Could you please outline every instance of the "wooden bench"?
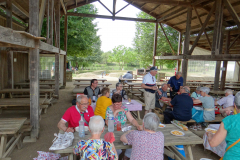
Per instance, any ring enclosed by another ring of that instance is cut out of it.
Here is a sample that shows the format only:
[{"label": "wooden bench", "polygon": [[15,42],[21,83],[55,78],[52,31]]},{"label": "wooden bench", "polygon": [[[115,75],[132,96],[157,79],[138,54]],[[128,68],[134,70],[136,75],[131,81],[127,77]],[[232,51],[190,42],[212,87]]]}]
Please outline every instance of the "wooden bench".
[{"label": "wooden bench", "polygon": [[[223,121],[221,120],[225,118],[221,116],[217,116],[216,115],[215,120],[209,121],[204,121],[208,123],[214,123],[221,122]],[[188,121],[179,121],[183,124],[192,123],[196,123],[196,121],[192,119]]]}]

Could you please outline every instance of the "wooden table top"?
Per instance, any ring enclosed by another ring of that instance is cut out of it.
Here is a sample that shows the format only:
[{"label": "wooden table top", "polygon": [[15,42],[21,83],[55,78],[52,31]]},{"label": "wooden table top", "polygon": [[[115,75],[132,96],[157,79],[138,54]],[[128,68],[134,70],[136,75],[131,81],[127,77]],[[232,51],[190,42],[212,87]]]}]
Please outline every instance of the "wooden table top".
[{"label": "wooden table top", "polygon": [[[26,92],[30,92],[30,89],[28,88],[26,89],[4,89],[0,90],[0,93],[19,93]],[[40,91],[40,93],[47,93],[52,92],[53,94],[54,90],[55,89],[39,89]]]},{"label": "wooden table top", "polygon": [[143,81],[143,79],[128,79],[122,78],[118,80],[122,81],[126,81],[124,80],[131,81]]},{"label": "wooden table top", "polygon": [[[39,79],[39,81],[55,81],[55,79]],[[28,82],[31,80],[27,79],[24,81]]]},{"label": "wooden table top", "polygon": [[[73,86],[74,85],[85,86],[90,86],[90,82],[74,82]],[[112,85],[112,83],[108,82],[98,82],[98,86],[107,85]]]},{"label": "wooden table top", "polygon": [[135,101],[136,101],[142,105],[144,107],[145,107],[145,103],[142,102],[142,101],[135,99]]},{"label": "wooden table top", "polygon": [[[79,82],[82,81],[91,81],[93,79],[74,79],[74,80]],[[107,79],[96,79],[99,81],[107,81]]]},{"label": "wooden table top", "polygon": [[[161,131],[164,135],[164,146],[183,145],[188,145],[201,144],[203,143],[203,139],[202,139],[190,131],[181,131],[185,133],[185,135],[181,137],[171,135],[170,131],[175,130],[181,130],[175,126],[171,124],[166,124],[166,127],[161,129],[159,127],[157,131]],[[115,140],[114,144],[116,149],[124,149],[131,148],[131,145],[124,145],[123,142],[120,141],[120,138],[123,133],[122,131],[116,131],[116,126],[114,132],[115,136]],[[72,146],[62,150],[56,150],[55,153],[73,153],[73,146],[74,146],[78,143],[80,139],[77,131],[74,134],[74,138]],[[82,139],[87,139],[91,136],[89,131],[87,131],[85,137]],[[104,139],[103,137],[107,132],[107,128],[105,125],[105,129],[102,135],[101,136],[102,139]],[[133,130],[137,128],[136,127],[132,127]]]},{"label": "wooden table top", "polygon": [[[18,106],[30,106],[30,98],[4,98],[0,99],[0,108],[2,107],[6,107],[13,106],[11,107]],[[44,103],[45,99],[46,98],[39,98],[39,103],[40,105]]]},{"label": "wooden table top", "polygon": [[[138,86],[142,84],[143,83],[135,83],[127,82],[126,84],[130,86]],[[163,84],[164,83],[159,82],[155,84],[159,86]]]},{"label": "wooden table top", "polygon": [[[55,85],[55,82],[39,82],[39,85]],[[30,85],[30,83],[28,82],[22,82],[18,83],[13,84],[15,85]],[[59,84],[61,84],[60,82]]]},{"label": "wooden table top", "polygon": [[14,134],[18,132],[21,127],[22,127],[24,123],[27,119],[28,118],[0,118],[0,135],[3,134]]},{"label": "wooden table top", "polygon": [[[225,95],[225,91],[211,91],[208,93],[219,95]],[[240,92],[238,91],[233,91],[234,96],[237,92]]]}]

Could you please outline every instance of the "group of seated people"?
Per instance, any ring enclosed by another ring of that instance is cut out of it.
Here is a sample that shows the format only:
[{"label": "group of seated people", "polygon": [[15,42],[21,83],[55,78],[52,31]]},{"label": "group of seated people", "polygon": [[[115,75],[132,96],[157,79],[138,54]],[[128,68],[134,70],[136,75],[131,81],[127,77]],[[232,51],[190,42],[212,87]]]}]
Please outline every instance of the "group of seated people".
[{"label": "group of seated people", "polygon": [[[86,88],[84,92],[87,96],[79,96],[76,101],[76,105],[69,108],[67,110],[58,124],[58,128],[63,132],[74,132],[75,127],[79,127],[79,122],[82,118],[85,126],[88,126],[92,136],[87,140],[78,141],[78,143],[74,148],[74,154],[80,154],[80,159],[84,160],[87,159],[117,159],[120,154],[121,154],[122,150],[116,150],[113,143],[108,142],[100,139],[105,127],[105,123],[108,127],[108,119],[110,114],[114,114],[114,127],[117,123],[126,124],[128,120],[129,122],[138,129],[134,131],[129,131],[123,134],[120,139],[123,142],[133,146],[131,149],[126,149],[124,156],[124,159],[163,159],[164,141],[164,135],[160,132],[156,132],[160,122],[159,117],[154,113],[148,113],[144,116],[143,125],[139,125],[137,121],[132,116],[129,110],[122,103],[123,99],[127,99],[126,93],[122,88],[122,83],[116,83],[116,89],[110,93],[110,88],[104,87],[101,91],[97,85],[98,83],[96,79],[93,79],[90,86]],[[193,104],[197,104],[202,103],[203,111],[203,117],[204,121],[210,121],[215,119],[215,105],[223,105],[222,114],[226,116],[232,113],[235,107],[235,112],[238,113],[238,108],[240,108],[240,104],[234,105],[234,97],[231,90],[227,90],[224,98],[215,101],[209,94],[210,89],[207,87],[198,87],[195,92],[190,95],[190,88],[186,86],[180,87],[179,94],[172,99],[167,97],[167,91],[169,86],[167,84],[163,84],[160,89],[161,95],[156,91],[156,100],[167,100],[169,107],[163,112],[165,124],[169,124],[173,119],[181,121],[189,121],[192,117],[192,112]],[[96,105],[95,112],[89,103],[88,98],[96,98]],[[213,146],[219,143],[215,137],[211,136],[209,140]],[[200,129],[201,123],[193,126],[193,129]],[[161,108],[163,104],[160,102],[157,107]],[[151,148],[156,148],[157,150],[153,152]],[[226,128],[221,131],[227,132]],[[68,123],[68,128],[65,124]],[[109,98],[112,93],[111,99]],[[226,123],[230,123],[227,120]],[[225,124],[221,124],[222,127]],[[143,146],[149,146],[147,147],[141,147]]]}]

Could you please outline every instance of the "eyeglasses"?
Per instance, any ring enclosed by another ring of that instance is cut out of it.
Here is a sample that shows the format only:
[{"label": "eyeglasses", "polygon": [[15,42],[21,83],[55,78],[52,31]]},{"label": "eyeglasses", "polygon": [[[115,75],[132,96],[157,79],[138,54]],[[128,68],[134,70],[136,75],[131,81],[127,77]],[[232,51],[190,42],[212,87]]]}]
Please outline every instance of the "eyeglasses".
[{"label": "eyeglasses", "polygon": [[121,103],[114,103],[115,106],[121,106],[122,105],[122,101]]},{"label": "eyeglasses", "polygon": [[80,103],[80,105],[87,106],[90,104],[88,103]]}]

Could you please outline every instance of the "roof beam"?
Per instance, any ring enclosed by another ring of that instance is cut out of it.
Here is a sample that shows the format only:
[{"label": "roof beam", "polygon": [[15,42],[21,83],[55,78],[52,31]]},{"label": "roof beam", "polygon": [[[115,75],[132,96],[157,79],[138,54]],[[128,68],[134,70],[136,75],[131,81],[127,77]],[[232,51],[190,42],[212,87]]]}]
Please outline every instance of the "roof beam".
[{"label": "roof beam", "polygon": [[167,15],[162,17],[158,19],[157,18],[157,22],[161,22],[174,15],[186,9],[186,7],[183,7],[179,8],[179,9],[172,12]]},{"label": "roof beam", "polygon": [[154,0],[135,0],[132,2],[138,2],[151,3],[165,5],[180,6],[191,6],[191,3],[189,2],[181,1],[173,0],[169,1],[171,0],[156,0],[158,1]]},{"label": "roof beam", "polygon": [[203,2],[208,1],[210,0],[197,0],[193,2],[192,1],[191,5],[197,5]]},{"label": "roof beam", "polygon": [[233,18],[233,19],[237,25],[240,30],[240,20],[238,16],[231,3],[227,0],[223,0],[224,3],[229,12]]},{"label": "roof beam", "polygon": [[115,20],[116,10],[116,0],[113,0],[113,20]]},{"label": "roof beam", "polygon": [[[91,14],[77,13],[73,12],[69,12],[68,11],[67,16],[74,16],[85,17],[98,18],[109,19],[113,19],[113,16],[99,15]],[[156,23],[156,20],[148,19],[133,18],[123,17],[116,17],[115,15],[115,19],[118,20],[134,21],[143,22],[149,22]]]},{"label": "roof beam", "polygon": [[[75,4],[73,5],[68,6],[67,9],[68,10],[69,10],[79,7],[84,6],[84,5],[92,3],[97,1],[99,0],[87,0],[89,1],[84,1],[76,4],[75,6]],[[78,0],[76,0],[76,1],[77,1]]]},{"label": "roof beam", "polygon": [[196,60],[211,61],[233,61],[240,60],[240,54],[221,54],[217,55],[186,55],[170,56],[155,56],[156,61],[158,59],[164,60],[163,59],[167,60],[171,60],[186,59]]},{"label": "roof beam", "polygon": [[12,0],[12,3],[14,6],[16,8],[22,13],[26,16],[29,17],[29,13],[21,6],[14,0]]},{"label": "roof beam", "polygon": [[99,0],[97,1],[107,10],[113,15],[113,14],[103,3]]},{"label": "roof beam", "polygon": [[63,0],[60,0],[61,4],[62,7],[65,15],[67,14],[67,13]]},{"label": "roof beam", "polygon": [[129,3],[123,7],[118,11],[115,13],[115,15],[124,9],[131,4],[129,4]]}]

